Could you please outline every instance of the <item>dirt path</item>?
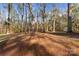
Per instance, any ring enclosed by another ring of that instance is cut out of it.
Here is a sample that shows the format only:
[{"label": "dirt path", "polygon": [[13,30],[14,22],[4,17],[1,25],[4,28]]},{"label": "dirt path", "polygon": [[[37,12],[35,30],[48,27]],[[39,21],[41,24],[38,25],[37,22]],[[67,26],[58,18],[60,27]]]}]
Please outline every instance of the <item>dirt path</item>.
[{"label": "dirt path", "polygon": [[55,35],[43,33],[28,34],[21,34],[23,33],[14,35],[8,37],[7,39],[9,39],[6,43],[6,45],[2,48],[4,49],[0,51],[0,55],[7,56],[12,56],[10,55],[15,56],[13,55],[17,56],[21,56],[30,55],[28,56],[33,55],[35,55],[40,56],[38,55],[44,56],[42,55],[46,56],[47,54],[47,56],[56,55],[66,55],[64,56],[69,55],[67,56],[72,55],[79,55],[79,44],[78,40],[79,38],[75,38],[64,36]]}]

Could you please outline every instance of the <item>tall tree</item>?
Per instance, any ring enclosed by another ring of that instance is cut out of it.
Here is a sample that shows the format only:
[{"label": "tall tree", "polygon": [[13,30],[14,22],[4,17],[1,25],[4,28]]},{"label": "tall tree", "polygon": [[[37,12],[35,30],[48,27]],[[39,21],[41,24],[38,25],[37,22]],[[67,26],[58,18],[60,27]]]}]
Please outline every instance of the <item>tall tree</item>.
[{"label": "tall tree", "polygon": [[67,14],[68,18],[68,31],[66,32],[71,33],[72,31],[72,18],[70,14],[70,6],[71,6],[69,2],[68,5],[68,16]]},{"label": "tall tree", "polygon": [[43,3],[41,4],[40,5],[40,9],[42,20],[43,24],[42,22],[43,30],[41,31],[45,32],[45,24],[46,12],[46,5],[47,4]]},{"label": "tall tree", "polygon": [[11,30],[11,10],[12,4],[10,3],[8,3],[8,17],[7,22],[8,28],[7,33],[9,31],[10,34]]},{"label": "tall tree", "polygon": [[29,13],[29,33],[31,30],[35,30],[33,29],[34,25],[33,27],[34,23],[33,25],[34,19],[34,17],[32,9],[32,4],[30,3],[28,3]]},{"label": "tall tree", "polygon": [[25,20],[24,25],[25,29],[24,27],[25,33],[26,33],[28,29],[27,18],[28,20],[27,13],[28,13],[27,8],[28,5],[26,4],[24,4],[25,16]]},{"label": "tall tree", "polygon": [[58,7],[57,6],[59,5],[55,4],[52,4],[53,10],[52,8],[51,16],[51,20],[52,24],[51,22],[52,26],[52,31],[55,32],[56,30],[56,25],[59,24],[55,22],[58,22],[60,20],[59,17],[60,11]]},{"label": "tall tree", "polygon": [[70,13],[72,17],[72,31],[77,32],[79,32],[79,16],[78,18],[79,14],[79,4],[75,3],[72,3],[71,6]]},{"label": "tall tree", "polygon": [[19,14],[21,17],[20,16],[21,20],[21,32],[25,31],[24,30],[23,27],[24,29],[24,23],[23,25],[24,19],[23,21],[24,15],[24,3],[20,3],[22,4],[18,4],[18,8]]}]

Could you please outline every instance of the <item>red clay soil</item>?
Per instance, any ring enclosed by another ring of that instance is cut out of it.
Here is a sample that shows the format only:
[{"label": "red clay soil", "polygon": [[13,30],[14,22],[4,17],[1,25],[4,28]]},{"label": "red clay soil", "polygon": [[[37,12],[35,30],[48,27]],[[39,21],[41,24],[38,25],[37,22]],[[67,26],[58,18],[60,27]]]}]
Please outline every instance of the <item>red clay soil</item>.
[{"label": "red clay soil", "polygon": [[79,38],[78,37],[76,38],[73,34],[72,38],[71,36],[63,36],[59,35],[61,36],[57,35],[42,33],[28,34],[24,34],[20,33],[22,34],[18,33],[20,34],[11,35],[10,34],[8,38],[7,36],[8,41],[4,44],[6,45],[3,45],[2,49],[0,51],[0,55],[5,56],[56,56],[54,55],[59,56],[64,56],[62,55],[67,56],[68,56],[77,55],[75,56],[79,55],[79,40],[78,42]]}]

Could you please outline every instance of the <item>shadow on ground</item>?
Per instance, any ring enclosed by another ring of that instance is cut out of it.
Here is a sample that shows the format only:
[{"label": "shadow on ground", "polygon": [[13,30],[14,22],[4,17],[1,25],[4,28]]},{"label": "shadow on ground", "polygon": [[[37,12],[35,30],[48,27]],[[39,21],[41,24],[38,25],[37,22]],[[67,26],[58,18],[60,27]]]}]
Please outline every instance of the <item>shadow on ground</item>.
[{"label": "shadow on ground", "polygon": [[79,39],[79,33],[73,33],[75,32],[69,33],[63,33],[59,32],[61,33],[49,33],[52,34],[60,36],[64,36],[72,38],[76,38]]},{"label": "shadow on ground", "polygon": [[[43,34],[40,35],[39,33],[39,35],[31,33],[31,34],[26,35],[28,34],[26,34],[22,36],[15,36],[17,37],[11,40],[9,40],[5,43],[7,44],[3,46],[5,47],[1,47],[4,48],[0,50],[0,55],[5,56],[9,55],[9,56],[13,55],[11,56],[23,56],[27,55],[40,56],[52,56],[57,55],[52,52],[50,54],[49,51],[45,48],[49,48],[47,47],[46,47],[43,45],[36,43],[31,43],[30,41],[34,39],[36,35],[37,37],[39,42],[39,38],[43,38],[40,40],[45,39],[42,41],[46,40],[47,37],[47,40],[51,40],[49,41],[54,42],[58,44],[62,45],[67,48],[70,49],[69,45],[68,47],[67,44],[67,43],[54,40],[55,39],[48,36],[46,36]],[[70,55],[75,55],[73,56],[77,55],[76,56],[78,55],[73,53],[71,54],[67,54]],[[31,36],[28,38],[26,37]],[[55,35],[60,35],[58,34],[57,34]],[[61,35],[63,35],[62,33]],[[35,40],[37,40],[36,38]],[[40,43],[41,43],[41,42],[40,41]],[[52,43],[51,42],[51,44],[52,44]],[[53,45],[52,46],[53,48]],[[50,47],[50,49],[51,49],[51,48]],[[64,53],[64,52],[63,51],[63,53]]]},{"label": "shadow on ground", "polygon": [[[16,37],[17,38],[9,41],[7,42],[10,42],[6,44],[8,45],[3,45],[6,47],[1,47],[4,49],[0,50],[0,55],[6,56],[4,55],[10,55],[21,56],[28,55],[29,53],[29,55],[42,56],[47,56],[45,55],[50,56],[52,54],[49,54],[44,46],[37,43],[33,44],[30,44],[30,40],[32,40],[31,37],[35,35],[32,34],[29,39],[25,40],[27,41],[22,41],[23,38],[18,36]],[[16,52],[14,52],[11,51],[15,50],[15,48],[17,48]],[[11,54],[10,52],[11,52],[12,52]]]}]

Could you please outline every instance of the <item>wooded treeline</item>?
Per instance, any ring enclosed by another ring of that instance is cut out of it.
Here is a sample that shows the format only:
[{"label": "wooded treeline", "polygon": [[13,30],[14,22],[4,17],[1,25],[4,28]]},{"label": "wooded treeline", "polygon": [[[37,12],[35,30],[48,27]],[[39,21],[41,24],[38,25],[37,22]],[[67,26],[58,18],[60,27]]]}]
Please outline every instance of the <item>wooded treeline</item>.
[{"label": "wooded treeline", "polygon": [[75,3],[69,4],[68,2],[67,6],[67,10],[66,8],[64,12],[62,12],[61,8],[58,7],[59,4],[55,4],[55,3],[50,4],[52,6],[51,10],[50,7],[48,8],[47,9],[48,5],[48,4],[42,3],[39,4],[38,2],[36,5],[38,7],[34,8],[33,5],[35,4],[29,3],[21,3],[13,4],[10,3],[6,4],[0,4],[2,7],[2,9],[0,9],[0,33],[11,33],[26,32],[32,32],[30,31],[37,32],[79,32],[79,4],[73,4]]}]

